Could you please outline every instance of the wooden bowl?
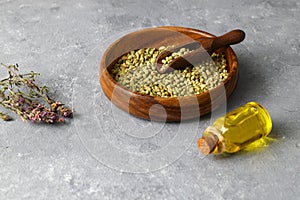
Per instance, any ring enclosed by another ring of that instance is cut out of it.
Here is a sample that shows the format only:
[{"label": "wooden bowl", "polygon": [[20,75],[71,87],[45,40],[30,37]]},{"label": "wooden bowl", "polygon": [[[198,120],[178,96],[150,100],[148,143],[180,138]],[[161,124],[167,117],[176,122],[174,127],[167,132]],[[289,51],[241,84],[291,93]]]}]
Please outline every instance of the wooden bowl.
[{"label": "wooden bowl", "polygon": [[120,56],[130,51],[148,47],[157,48],[161,46],[179,45],[190,41],[199,37],[216,37],[209,33],[195,29],[171,26],[163,26],[165,27],[148,28],[136,31],[126,35],[116,41],[107,48],[102,57],[100,69],[100,83],[104,93],[117,107],[137,117],[149,120],[173,122],[196,118],[209,113],[220,105],[225,102],[227,98],[233,91],[237,83],[238,77],[238,65],[236,56],[231,47],[219,49],[218,52],[224,52],[227,60],[227,69],[229,74],[228,78],[224,81],[224,85],[221,85],[207,92],[192,96],[167,98],[144,95],[131,91],[120,85],[113,79],[109,72],[109,68],[113,66]]}]

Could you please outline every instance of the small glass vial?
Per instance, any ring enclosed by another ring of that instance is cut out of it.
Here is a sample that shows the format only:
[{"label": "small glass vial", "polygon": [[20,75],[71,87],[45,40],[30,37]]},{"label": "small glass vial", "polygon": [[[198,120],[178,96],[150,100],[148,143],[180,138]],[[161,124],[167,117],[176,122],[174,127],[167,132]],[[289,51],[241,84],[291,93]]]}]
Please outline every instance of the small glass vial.
[{"label": "small glass vial", "polygon": [[225,152],[228,153],[234,153],[244,148],[248,145],[268,135],[271,131],[272,127],[272,123],[271,118],[269,114],[265,108],[259,104],[255,102],[250,102],[242,106],[215,120],[212,126],[208,127],[203,134],[202,138],[198,139],[198,148],[205,156],[211,153],[216,154]]}]

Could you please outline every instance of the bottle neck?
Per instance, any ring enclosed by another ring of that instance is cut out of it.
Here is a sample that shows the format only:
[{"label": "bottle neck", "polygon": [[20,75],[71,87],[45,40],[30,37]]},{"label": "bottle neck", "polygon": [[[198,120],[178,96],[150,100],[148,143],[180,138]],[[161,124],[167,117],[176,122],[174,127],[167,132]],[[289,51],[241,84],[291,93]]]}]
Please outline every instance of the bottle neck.
[{"label": "bottle neck", "polygon": [[209,126],[205,131],[203,135],[203,137],[198,140],[198,147],[201,153],[205,155],[208,155],[214,152],[215,153],[219,153],[223,152],[224,146],[224,138],[221,133],[221,131],[214,126]]}]

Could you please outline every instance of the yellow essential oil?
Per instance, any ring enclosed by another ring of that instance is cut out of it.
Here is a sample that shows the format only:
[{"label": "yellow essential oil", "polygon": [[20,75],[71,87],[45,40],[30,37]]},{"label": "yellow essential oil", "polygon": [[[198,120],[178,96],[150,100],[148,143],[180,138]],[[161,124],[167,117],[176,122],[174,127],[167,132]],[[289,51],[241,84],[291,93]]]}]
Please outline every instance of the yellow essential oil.
[{"label": "yellow essential oil", "polygon": [[265,108],[259,104],[255,102],[250,102],[230,112],[224,116],[220,117],[214,121],[213,125],[208,127],[205,131],[202,137],[198,141],[198,145],[199,149],[203,154],[207,155],[211,153],[216,154],[225,152],[228,153],[234,153],[267,136],[271,131],[272,127],[272,123],[271,118],[269,114]]}]

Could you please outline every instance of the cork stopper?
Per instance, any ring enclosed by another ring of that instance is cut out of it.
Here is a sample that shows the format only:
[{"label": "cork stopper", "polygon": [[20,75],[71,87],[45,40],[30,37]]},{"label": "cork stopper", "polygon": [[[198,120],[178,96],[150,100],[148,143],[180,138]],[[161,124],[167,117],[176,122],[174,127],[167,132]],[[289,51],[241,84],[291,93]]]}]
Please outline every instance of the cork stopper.
[{"label": "cork stopper", "polygon": [[207,132],[207,134],[198,140],[198,147],[201,153],[205,155],[208,155],[214,151],[219,141],[218,135],[214,133],[214,132],[218,131],[213,129],[215,129],[215,127],[211,127],[211,126],[207,128],[205,132]]}]

